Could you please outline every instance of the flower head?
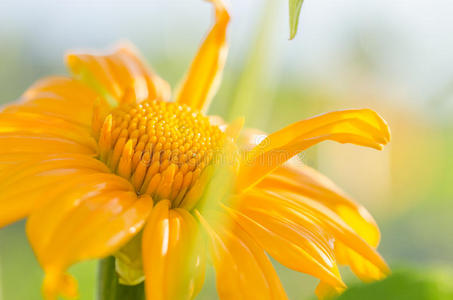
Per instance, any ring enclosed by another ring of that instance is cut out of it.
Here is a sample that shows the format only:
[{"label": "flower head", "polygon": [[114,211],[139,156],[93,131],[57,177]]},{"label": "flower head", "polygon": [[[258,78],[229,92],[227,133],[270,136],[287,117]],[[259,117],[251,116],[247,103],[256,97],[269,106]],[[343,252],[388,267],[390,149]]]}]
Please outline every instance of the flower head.
[{"label": "flower head", "polygon": [[206,257],[210,256],[216,270],[218,292],[221,299],[287,299],[267,254],[289,268],[320,278],[317,294],[321,298],[340,292],[345,288],[337,266],[346,263],[362,280],[378,280],[390,271],[376,250],[380,236],[375,221],[364,208],[350,199],[325,177],[307,166],[294,166],[289,160],[300,152],[322,141],[329,140],[381,149],[391,138],[385,121],[373,111],[365,109],[332,112],[294,123],[262,139],[256,130],[242,130],[242,119],[227,124],[217,117],[206,116],[205,111],[216,90],[226,57],[226,33],[229,15],[221,0],[212,0],[215,10],[215,23],[204,41],[176,95],[172,97],[168,84],[146,67],[132,46],[120,46],[109,54],[71,53],[66,58],[73,77],[52,77],[41,80],[26,91],[19,102],[5,107],[0,114],[0,168],[1,172],[0,227],[27,216],[27,234],[34,251],[46,274],[43,289],[48,300],[61,295],[72,298],[77,292],[76,283],[66,272],[67,268],[78,261],[115,255],[121,283],[136,284],[144,280],[147,299],[193,299],[203,285]]}]

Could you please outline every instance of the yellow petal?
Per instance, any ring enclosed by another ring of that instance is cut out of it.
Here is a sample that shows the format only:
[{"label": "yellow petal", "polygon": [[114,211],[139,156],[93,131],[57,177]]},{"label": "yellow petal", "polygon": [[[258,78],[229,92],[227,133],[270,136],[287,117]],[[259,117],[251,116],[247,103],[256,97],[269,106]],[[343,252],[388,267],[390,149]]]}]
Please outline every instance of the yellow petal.
[{"label": "yellow petal", "polygon": [[20,164],[28,161],[39,160],[47,158],[46,154],[21,153],[20,153],[8,153],[4,154],[0,154],[0,173],[2,177],[3,178],[7,178],[9,172],[10,173],[14,173],[15,168]]},{"label": "yellow petal", "polygon": [[[277,169],[258,184],[257,188],[282,194],[290,197],[299,204],[310,205],[315,209],[326,214],[323,219],[331,221],[344,232],[336,236],[335,247],[336,258],[340,264],[348,265],[355,274],[363,281],[381,280],[390,272],[383,259],[373,250],[378,246],[380,237],[379,229],[372,217],[364,207],[347,198],[330,180],[314,170],[306,166],[296,168],[291,166],[286,166]],[[368,245],[364,244],[356,235],[363,239]],[[341,242],[345,238],[349,239],[348,243]],[[312,198],[315,202],[310,201],[304,197]],[[358,247],[363,248],[359,252]],[[287,192],[297,194],[292,195]]]},{"label": "yellow petal", "polygon": [[354,247],[349,247],[342,243],[338,241],[335,246],[336,251],[336,255],[339,263],[344,265],[348,265],[356,276],[365,282],[370,282],[383,279],[388,275],[390,271],[388,270],[383,271],[381,267],[358,253],[354,251]]},{"label": "yellow petal", "polygon": [[98,54],[82,52],[80,53],[69,53],[66,57],[67,64],[71,72],[76,76],[88,84],[108,100],[113,105],[120,102],[130,100],[125,98],[132,95],[138,102],[142,101],[146,99],[160,99],[167,100],[169,96],[169,88],[168,84],[158,77],[147,67],[143,63],[136,52],[131,45],[121,45],[112,52],[104,54]]},{"label": "yellow petal", "polygon": [[217,90],[220,83],[222,73],[226,59],[227,53],[226,32],[230,17],[228,12],[222,0],[209,0],[213,3],[215,10],[215,15],[216,21],[205,39],[192,63],[188,72],[177,94],[176,99],[177,103],[185,104],[197,110],[206,111],[212,98]]},{"label": "yellow petal", "polygon": [[92,174],[100,174],[99,176],[107,175],[108,169],[106,166],[96,159],[81,155],[68,154],[54,155],[43,155],[35,157],[25,156],[23,159],[21,155],[6,154],[8,155],[0,155],[0,170],[2,171],[0,177],[0,189],[3,191],[0,194],[0,227],[4,226],[25,217],[33,210],[52,200],[56,193],[75,180],[83,179]]},{"label": "yellow petal", "polygon": [[17,133],[31,135],[45,135],[51,137],[55,137],[70,140],[90,148],[95,152],[97,148],[97,144],[95,140],[91,135],[91,128],[78,125],[60,118],[52,116],[48,116],[40,113],[35,113],[20,111],[16,111],[14,112],[6,112],[0,113],[0,136],[6,133]]},{"label": "yellow petal", "polygon": [[348,143],[380,149],[390,140],[390,134],[387,125],[383,119],[373,111],[365,109],[360,110],[349,110],[332,112],[294,123],[270,135],[263,141],[248,153],[242,164],[238,180],[238,190],[250,188],[268,174],[298,153],[322,141],[331,140],[343,143]]},{"label": "yellow petal", "polygon": [[3,112],[26,112],[40,114],[47,116],[57,117],[83,126],[89,127],[91,123],[93,110],[93,105],[100,96],[87,86],[79,81],[74,79],[60,76],[48,77],[40,80],[34,84],[22,95],[20,103],[11,105],[5,108]]},{"label": "yellow petal", "polygon": [[385,277],[390,271],[387,265],[380,255],[377,252],[374,247],[370,245],[363,239],[347,224],[334,212],[318,203],[307,198],[292,194],[284,194],[294,205],[295,203],[294,209],[308,209],[308,213],[319,219],[322,223],[334,236],[337,242],[344,244],[349,249],[357,253],[357,255],[362,257],[364,261],[373,265],[379,273],[378,279]]},{"label": "yellow petal", "polygon": [[321,281],[318,285],[315,291],[316,294],[319,300],[331,300],[337,298],[339,294],[340,294],[345,290],[344,288],[334,287],[326,283]]},{"label": "yellow petal", "polygon": [[344,287],[344,284],[339,273],[336,263],[334,253],[332,236],[321,227],[308,218],[299,220],[298,223],[281,215],[274,203],[265,198],[257,195],[247,195],[241,199],[240,209],[236,210],[232,209],[227,209],[241,226],[275,259],[285,266],[294,270],[312,275],[333,286],[340,287]]},{"label": "yellow petal", "polygon": [[56,300],[58,297],[60,295],[68,299],[77,299],[79,295],[78,292],[78,285],[76,281],[73,277],[68,274],[55,270],[47,270],[44,280],[43,287],[43,293],[46,300]]},{"label": "yellow petal", "polygon": [[70,153],[85,154],[93,157],[97,152],[93,147],[81,144],[77,142],[68,139],[39,134],[5,133],[0,135],[0,154],[18,153],[31,154],[31,153],[38,154],[47,154]]},{"label": "yellow petal", "polygon": [[220,299],[270,299],[274,300],[283,299],[288,299],[275,271],[267,256],[263,250],[241,227],[236,224],[226,224],[218,221],[226,218],[222,215],[216,217],[208,222],[197,210],[196,214],[206,231],[210,239],[211,252],[216,273],[217,288]]},{"label": "yellow petal", "polygon": [[[33,248],[42,262],[53,258],[45,255],[45,251],[51,241],[58,237],[53,235],[59,229],[58,227],[63,225],[73,212],[81,212],[88,205],[98,200],[98,204],[103,201],[107,201],[114,198],[115,194],[122,194],[123,198],[130,199],[128,192],[132,191],[130,184],[125,180],[118,176],[111,174],[98,173],[85,176],[76,177],[51,190],[51,200],[35,210],[27,220],[27,233]],[[70,227],[77,224],[68,222],[62,227]],[[93,211],[98,207],[93,204]],[[130,202],[134,201],[131,198]]]},{"label": "yellow petal", "polygon": [[[51,154],[26,157],[22,160],[20,155],[16,156],[9,154],[0,155],[0,165],[4,159],[10,159],[8,166],[10,168],[0,176],[1,179],[0,186],[4,192],[9,189],[12,191],[20,185],[28,185],[28,183],[32,184],[34,180],[38,180],[47,177],[53,177],[62,176],[71,172],[66,172],[74,169],[83,170],[91,170],[97,172],[109,172],[109,170],[103,163],[98,160],[85,155],[73,154],[61,154]],[[27,184],[23,183],[28,180]],[[15,158],[17,161],[11,160]]]},{"label": "yellow petal", "polygon": [[87,176],[66,185],[65,189],[59,192],[57,201],[53,201],[33,212],[27,222],[27,234],[34,251],[47,276],[44,282],[44,290],[48,299],[53,299],[57,295],[65,292],[60,284],[65,271],[71,264],[83,260],[105,257],[115,252],[136,234],[143,226],[153,204],[149,196],[137,197],[130,184],[118,176],[106,174],[96,174]]},{"label": "yellow petal", "polygon": [[196,221],[190,213],[183,209],[170,209],[170,202],[167,200],[163,200],[157,203],[150,216],[142,237],[142,247],[143,261],[145,276],[145,290],[147,299],[160,300],[169,300],[192,299],[197,295],[200,290],[204,280],[205,264],[205,255],[204,246],[200,238],[198,226]]},{"label": "yellow petal", "polygon": [[[339,251],[338,247],[340,243],[345,250],[351,251],[355,254],[354,261],[346,261],[352,263],[359,262],[373,269],[373,279],[380,279],[386,276],[390,271],[386,263],[373,247],[368,244],[332,211],[324,206],[310,199],[297,195],[289,193],[282,195],[271,193],[256,192],[252,198],[258,202],[253,202],[247,199],[241,203],[241,211],[250,211],[254,212],[261,209],[271,211],[268,215],[272,215],[281,220],[286,220],[286,222],[292,222],[310,230],[310,223],[315,224],[331,234],[335,242],[335,254],[338,255]],[[255,208],[258,204],[260,208]]]},{"label": "yellow petal", "polygon": [[305,165],[295,167],[287,164],[278,168],[258,183],[257,187],[264,190],[277,191],[287,191],[313,199],[333,211],[357,233],[361,237],[369,243],[372,247],[377,247],[380,239],[380,232],[374,219],[368,211],[364,207],[348,197],[331,181],[326,177],[317,171]]},{"label": "yellow petal", "polygon": [[24,93],[19,104],[15,104],[5,107],[0,114],[0,139],[1,153],[25,152],[32,153],[63,153],[67,152],[93,154],[97,154],[97,144],[91,134],[91,120],[93,116],[93,106],[98,96],[91,90],[76,80],[63,77],[50,77],[38,81]]}]

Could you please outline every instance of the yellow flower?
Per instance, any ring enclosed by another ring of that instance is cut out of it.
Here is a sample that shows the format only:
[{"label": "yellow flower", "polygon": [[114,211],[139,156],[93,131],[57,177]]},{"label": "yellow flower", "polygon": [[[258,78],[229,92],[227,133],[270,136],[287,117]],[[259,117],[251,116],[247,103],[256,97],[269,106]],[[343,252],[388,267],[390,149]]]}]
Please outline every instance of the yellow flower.
[{"label": "yellow flower", "polygon": [[322,299],[345,289],[337,264],[347,264],[362,280],[378,280],[390,271],[376,250],[380,236],[376,223],[364,208],[347,197],[328,179],[307,166],[294,166],[289,160],[299,152],[324,140],[330,140],[381,149],[390,139],[386,122],[374,112],[364,109],[332,112],[295,123],[271,134],[257,145],[260,132],[242,129],[241,119],[227,126],[220,118],[203,115],[217,88],[226,57],[226,32],[229,16],[221,0],[212,0],[215,10],[215,23],[204,41],[176,95],[172,98],[168,84],[146,67],[131,46],[121,46],[109,54],[70,53],[66,58],[72,77],[52,77],[41,80],[25,92],[18,103],[5,107],[0,114],[0,227],[28,216],[26,231],[34,251],[46,274],[43,287],[46,299],[54,299],[59,295],[74,297],[77,292],[76,282],[65,272],[69,266],[79,261],[116,255],[119,265],[118,270],[124,282],[134,284],[144,280],[147,299],[193,299],[203,284],[206,258],[209,254],[216,270],[218,292],[221,299],[286,299],[285,293],[267,255],[289,268],[320,278],[317,294]]}]

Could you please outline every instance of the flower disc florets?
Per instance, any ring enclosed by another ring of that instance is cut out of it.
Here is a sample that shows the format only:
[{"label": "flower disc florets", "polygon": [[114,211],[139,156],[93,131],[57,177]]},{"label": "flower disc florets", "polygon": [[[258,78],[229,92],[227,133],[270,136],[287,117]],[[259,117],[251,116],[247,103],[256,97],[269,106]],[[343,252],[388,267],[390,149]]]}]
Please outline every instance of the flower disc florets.
[{"label": "flower disc florets", "polygon": [[131,181],[138,194],[150,194],[155,200],[164,199],[170,199],[174,206],[178,206],[187,192],[200,177],[215,155],[220,152],[224,139],[224,134],[217,126],[211,125],[209,118],[185,105],[155,100],[151,100],[136,104],[124,104],[113,110],[105,120],[99,139],[100,151],[100,159],[108,165],[112,171]]}]

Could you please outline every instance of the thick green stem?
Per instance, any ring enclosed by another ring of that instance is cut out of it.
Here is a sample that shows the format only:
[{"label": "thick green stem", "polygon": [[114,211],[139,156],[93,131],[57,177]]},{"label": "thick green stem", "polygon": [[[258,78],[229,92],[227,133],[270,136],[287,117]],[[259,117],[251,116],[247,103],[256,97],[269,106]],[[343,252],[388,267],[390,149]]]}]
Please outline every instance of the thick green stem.
[{"label": "thick green stem", "polygon": [[120,284],[115,269],[115,258],[111,256],[100,261],[98,271],[98,283],[97,300],[145,300],[144,285],[143,283],[133,286],[129,286]]}]

